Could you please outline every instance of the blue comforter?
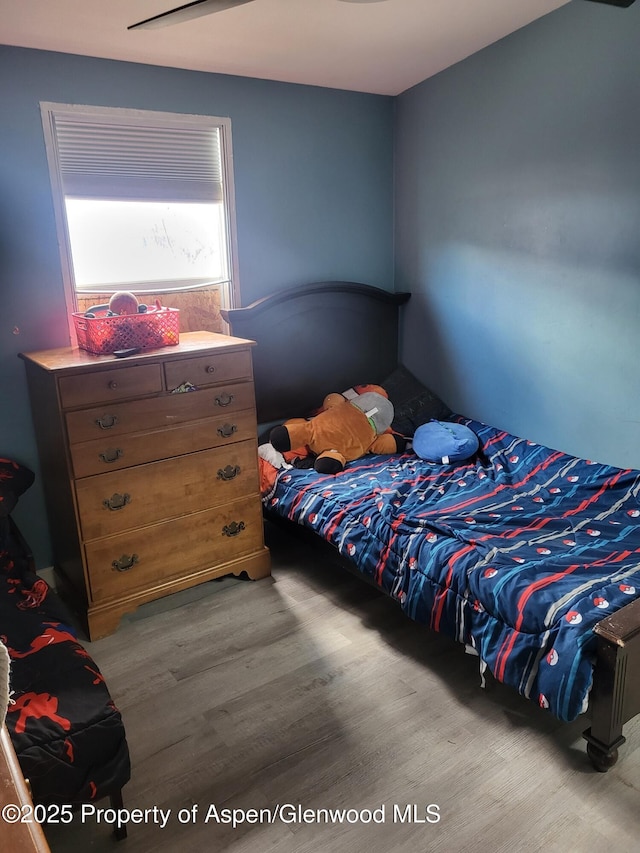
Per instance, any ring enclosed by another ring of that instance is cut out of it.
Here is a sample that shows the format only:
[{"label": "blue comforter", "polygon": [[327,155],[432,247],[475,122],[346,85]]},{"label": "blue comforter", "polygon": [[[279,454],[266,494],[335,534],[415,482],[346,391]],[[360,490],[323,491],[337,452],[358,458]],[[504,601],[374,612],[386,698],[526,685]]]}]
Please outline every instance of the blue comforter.
[{"label": "blue comforter", "polygon": [[312,470],[282,470],[268,509],[312,529],[350,558],[358,569],[398,602],[410,618],[474,647],[495,677],[568,722],[586,709],[592,679],[596,637],[592,629],[599,620],[640,596],[640,471],[619,469],[570,456],[471,420],[462,419],[480,438],[480,450],[468,464],[430,465],[411,453],[392,456],[368,456],[352,463],[337,476],[323,476]]}]

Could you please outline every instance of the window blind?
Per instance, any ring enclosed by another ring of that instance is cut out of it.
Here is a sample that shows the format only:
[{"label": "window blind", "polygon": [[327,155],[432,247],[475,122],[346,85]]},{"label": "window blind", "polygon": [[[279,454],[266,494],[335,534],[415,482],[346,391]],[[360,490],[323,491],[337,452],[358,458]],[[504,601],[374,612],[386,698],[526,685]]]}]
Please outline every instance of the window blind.
[{"label": "window blind", "polygon": [[189,126],[186,117],[179,127],[162,124],[153,124],[146,120],[117,123],[101,121],[92,115],[57,114],[53,118],[53,128],[64,195],[71,197],[170,202],[199,201],[223,201],[220,131],[216,126]]}]

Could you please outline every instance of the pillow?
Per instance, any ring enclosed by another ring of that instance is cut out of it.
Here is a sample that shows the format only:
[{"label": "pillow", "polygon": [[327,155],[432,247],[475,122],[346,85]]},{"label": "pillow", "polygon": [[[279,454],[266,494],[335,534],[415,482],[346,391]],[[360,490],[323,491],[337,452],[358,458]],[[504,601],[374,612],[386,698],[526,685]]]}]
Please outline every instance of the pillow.
[{"label": "pillow", "polygon": [[459,423],[451,422],[444,423],[435,420],[418,427],[413,438],[413,448],[416,454],[423,459],[432,462],[447,464],[468,459],[476,452],[479,446],[479,440],[476,434],[467,426]]},{"label": "pillow", "polygon": [[388,378],[381,382],[382,387],[386,390],[393,405],[395,412],[391,429],[407,437],[412,437],[418,427],[434,419],[441,420],[449,417],[452,413],[449,407],[432,391],[419,380],[401,364]]},{"label": "pillow", "polygon": [[29,469],[9,459],[0,458],[0,517],[8,516],[12,511],[17,503],[19,496],[31,486],[35,478],[34,473]]}]

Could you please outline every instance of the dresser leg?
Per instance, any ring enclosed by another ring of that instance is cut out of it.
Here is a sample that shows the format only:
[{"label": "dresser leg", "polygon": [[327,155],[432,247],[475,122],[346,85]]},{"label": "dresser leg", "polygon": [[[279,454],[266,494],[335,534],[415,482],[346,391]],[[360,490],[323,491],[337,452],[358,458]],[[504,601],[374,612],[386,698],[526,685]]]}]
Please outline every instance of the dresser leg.
[{"label": "dresser leg", "polygon": [[271,574],[271,564],[269,549],[265,548],[262,552],[243,561],[242,566],[237,568],[233,573],[236,576],[245,575],[252,580],[258,580],[267,577]]},{"label": "dresser leg", "polygon": [[[104,610],[97,612],[89,610],[87,615],[88,627],[88,636],[90,641],[94,641],[114,633],[119,626],[122,616],[127,611],[122,608],[118,609]],[[130,609],[135,611],[135,607]]]}]

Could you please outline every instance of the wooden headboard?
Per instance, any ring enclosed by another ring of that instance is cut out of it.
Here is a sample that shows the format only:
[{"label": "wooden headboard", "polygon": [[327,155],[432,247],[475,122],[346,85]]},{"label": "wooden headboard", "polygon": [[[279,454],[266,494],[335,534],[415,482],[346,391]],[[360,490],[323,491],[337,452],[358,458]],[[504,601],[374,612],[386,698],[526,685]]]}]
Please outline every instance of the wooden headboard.
[{"label": "wooden headboard", "polygon": [[398,334],[400,306],[410,298],[410,293],[392,293],[378,288],[351,282],[333,281],[316,283],[280,290],[241,309],[222,309],[221,314],[230,325],[233,335],[258,342],[253,354],[258,421],[263,424],[302,414],[317,407],[328,392],[340,392],[358,383],[380,383],[398,365]]}]

